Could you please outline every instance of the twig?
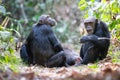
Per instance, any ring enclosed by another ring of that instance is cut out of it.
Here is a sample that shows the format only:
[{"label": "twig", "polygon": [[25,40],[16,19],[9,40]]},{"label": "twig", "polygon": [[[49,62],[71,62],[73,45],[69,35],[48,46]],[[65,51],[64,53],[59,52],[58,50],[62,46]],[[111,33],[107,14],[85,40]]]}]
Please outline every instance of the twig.
[{"label": "twig", "polygon": [[105,37],[102,37],[98,38],[98,40],[110,40],[110,38]]}]

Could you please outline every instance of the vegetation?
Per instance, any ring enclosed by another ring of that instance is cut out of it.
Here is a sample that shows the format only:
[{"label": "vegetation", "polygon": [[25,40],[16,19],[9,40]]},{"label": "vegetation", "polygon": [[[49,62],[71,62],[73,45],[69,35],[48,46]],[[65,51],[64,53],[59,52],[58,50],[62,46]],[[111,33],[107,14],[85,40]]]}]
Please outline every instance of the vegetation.
[{"label": "vegetation", "polygon": [[[54,29],[55,33],[56,33],[60,40],[65,46],[70,47],[78,52],[79,52],[80,47],[79,40],[81,36],[79,33],[79,28],[81,21],[82,23],[83,18],[85,18],[89,16],[94,16],[99,19],[100,19],[105,22],[106,22],[109,27],[109,29],[111,33],[111,45],[110,47],[108,56],[110,56],[112,60],[110,61],[113,63],[119,63],[120,61],[120,4],[120,0],[101,0],[101,2],[98,0],[99,1],[93,0],[75,0],[77,1],[71,0],[31,0],[27,1],[23,0],[0,0],[0,69],[2,69],[4,70],[6,66],[11,68],[12,70],[20,72],[19,68],[24,66],[25,67],[26,65],[22,63],[20,58],[19,57],[19,49],[21,42],[23,42],[30,31],[32,26],[38,19],[41,14],[48,14],[50,15],[57,20],[57,25]],[[87,66],[87,67],[95,70],[100,67],[99,64],[101,63],[94,63],[96,64],[91,64]],[[84,66],[81,68],[82,67],[79,68],[78,66],[78,69],[83,68]]]}]

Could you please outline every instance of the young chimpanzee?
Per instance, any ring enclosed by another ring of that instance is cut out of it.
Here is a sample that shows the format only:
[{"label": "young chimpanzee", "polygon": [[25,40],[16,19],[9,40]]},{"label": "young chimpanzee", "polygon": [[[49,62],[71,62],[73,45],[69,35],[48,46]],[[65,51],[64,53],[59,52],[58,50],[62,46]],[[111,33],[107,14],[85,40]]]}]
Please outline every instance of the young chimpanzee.
[{"label": "young chimpanzee", "polygon": [[82,60],[81,64],[86,64],[94,62],[97,60],[101,60],[105,58],[107,54],[109,48],[110,42],[110,34],[106,24],[103,22],[93,17],[88,17],[88,18],[84,20],[84,25],[86,30],[88,34],[89,35],[83,36],[80,40],[80,42],[83,43],[80,51],[80,57],[84,60]]},{"label": "young chimpanzee", "polygon": [[64,48],[64,52],[66,57],[66,61],[65,66],[69,67],[70,66],[79,65],[82,61],[81,56],[80,58],[79,54],[72,50],[67,48]]},{"label": "young chimpanzee", "polygon": [[[57,67],[64,66],[66,61],[65,61],[66,59],[63,49],[61,45],[56,36],[52,30],[51,26],[55,26],[56,22],[56,21],[49,16],[47,15],[42,15],[37,23],[37,24],[34,25],[31,32],[27,38],[26,42],[25,43],[21,48],[20,53],[22,59],[30,64],[35,64],[42,65],[48,67]],[[25,49],[26,47],[26,51]]]}]

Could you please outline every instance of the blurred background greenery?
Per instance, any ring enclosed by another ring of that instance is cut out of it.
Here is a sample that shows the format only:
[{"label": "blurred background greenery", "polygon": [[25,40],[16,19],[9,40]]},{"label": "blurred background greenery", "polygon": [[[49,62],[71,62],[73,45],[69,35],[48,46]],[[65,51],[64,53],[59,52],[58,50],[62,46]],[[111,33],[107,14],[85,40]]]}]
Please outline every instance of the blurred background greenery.
[{"label": "blurred background greenery", "polygon": [[[94,16],[97,18],[98,18],[107,23],[109,29],[111,33],[111,44],[109,52],[109,54],[116,58],[114,61],[118,61],[116,57],[116,54],[119,55],[120,45],[120,0],[0,0],[0,53],[1,57],[0,59],[0,63],[4,64],[5,62],[7,63],[9,62],[13,63],[17,63],[19,62],[13,62],[20,57],[18,56],[16,58],[16,54],[18,55],[18,49],[21,45],[21,41],[22,43],[26,38],[30,32],[32,25],[37,22],[38,19],[40,15],[44,14],[48,14],[52,17],[57,21],[57,26],[53,28],[54,31],[60,40],[63,45],[71,48],[76,50],[78,53],[80,49],[79,39],[80,41],[81,34],[79,34],[83,32],[83,28],[81,25],[81,21],[82,23],[83,19],[89,16]],[[14,58],[12,62],[11,60],[11,57]]]},{"label": "blurred background greenery", "polygon": [[69,0],[71,1],[64,0],[60,1],[62,0],[30,0],[29,1],[25,0],[3,0],[3,2],[1,4],[1,12],[3,15],[1,17],[1,22],[0,20],[1,24],[6,17],[10,20],[4,22],[7,24],[6,27],[11,29],[15,29],[16,31],[20,33],[20,40],[22,40],[22,41],[26,38],[30,31],[33,24],[36,23],[40,15],[44,14],[48,14],[52,17],[57,21],[57,26],[53,28],[58,37],[62,43],[77,43],[75,44],[79,45],[79,39],[80,35],[79,32],[79,28],[81,17],[82,16],[79,8],[78,7],[79,0]]}]

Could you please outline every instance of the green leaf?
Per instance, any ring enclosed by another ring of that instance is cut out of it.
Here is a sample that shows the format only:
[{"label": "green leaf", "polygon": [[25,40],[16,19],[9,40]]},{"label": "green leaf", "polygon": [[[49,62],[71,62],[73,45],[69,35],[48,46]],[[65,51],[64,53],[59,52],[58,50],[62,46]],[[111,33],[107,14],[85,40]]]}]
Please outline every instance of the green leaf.
[{"label": "green leaf", "polygon": [[1,24],[0,26],[0,31],[5,29]]},{"label": "green leaf", "polygon": [[87,0],[80,0],[79,5],[78,3],[79,6],[87,2],[85,1]]},{"label": "green leaf", "polygon": [[95,2],[95,0],[90,0],[91,2]]},{"label": "green leaf", "polygon": [[11,33],[7,31],[0,31],[0,35],[3,40],[9,40],[9,39],[11,35]]},{"label": "green leaf", "polygon": [[9,47],[9,51],[12,55],[14,53],[14,49],[10,48]]},{"label": "green leaf", "polygon": [[78,5],[81,10],[85,10],[87,8],[87,4],[85,0],[81,0]]},{"label": "green leaf", "polygon": [[92,64],[94,65],[88,65],[88,67],[94,69],[98,68],[98,65],[96,64]]},{"label": "green leaf", "polygon": [[82,4],[79,8],[81,9],[79,10],[85,10],[87,7],[87,5],[85,4],[83,6]]}]

